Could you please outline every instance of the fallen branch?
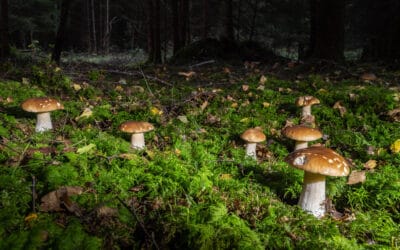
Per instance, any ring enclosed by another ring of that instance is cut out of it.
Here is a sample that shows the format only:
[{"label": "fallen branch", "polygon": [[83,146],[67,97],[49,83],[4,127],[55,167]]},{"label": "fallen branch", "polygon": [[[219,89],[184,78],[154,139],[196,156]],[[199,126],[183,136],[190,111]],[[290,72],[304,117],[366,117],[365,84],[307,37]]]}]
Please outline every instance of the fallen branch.
[{"label": "fallen branch", "polygon": [[145,78],[159,82],[172,87],[173,85],[163,80],[153,76],[145,75],[144,72],[136,71],[132,72],[128,72],[115,70],[106,70],[107,73],[111,73],[123,75],[132,76],[141,77],[145,77]]}]

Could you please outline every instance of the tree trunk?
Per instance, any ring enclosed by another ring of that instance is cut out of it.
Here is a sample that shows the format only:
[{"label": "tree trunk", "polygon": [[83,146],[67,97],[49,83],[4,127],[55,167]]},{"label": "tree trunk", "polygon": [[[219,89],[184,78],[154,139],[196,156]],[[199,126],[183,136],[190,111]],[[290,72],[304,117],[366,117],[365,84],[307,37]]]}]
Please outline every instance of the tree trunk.
[{"label": "tree trunk", "polygon": [[179,24],[178,7],[178,0],[171,0],[172,19],[173,39],[173,53],[175,56],[178,50],[179,52],[180,46],[179,28]]},{"label": "tree trunk", "polygon": [[202,38],[205,39],[208,37],[209,29],[209,25],[208,21],[209,17],[208,16],[209,4],[209,0],[203,0],[203,7],[202,26]]},{"label": "tree trunk", "polygon": [[66,37],[66,30],[68,19],[69,11],[72,1],[73,0],[62,0],[61,4],[60,15],[59,24],[57,32],[55,44],[54,49],[52,55],[52,61],[56,62],[56,64],[60,64],[61,54],[63,46],[64,41]]},{"label": "tree trunk", "polygon": [[160,10],[161,6],[160,0],[154,0],[154,18],[154,25],[153,29],[154,35],[154,39],[153,50],[154,54],[153,59],[153,63],[157,63],[155,64],[161,63],[162,60],[161,55],[161,35],[160,37],[161,30],[160,25],[161,27],[161,19]]},{"label": "tree trunk", "polygon": [[8,57],[10,54],[9,38],[8,19],[8,0],[1,0],[1,5],[0,34],[1,38],[0,57],[3,58]]},{"label": "tree trunk", "polygon": [[234,34],[233,15],[233,0],[226,0],[224,1],[225,5],[225,9],[224,28],[224,33],[223,38],[229,41],[234,41]]},{"label": "tree trunk", "polygon": [[97,53],[97,38],[96,27],[95,10],[94,0],[91,0],[91,9],[92,23],[92,27],[93,43],[93,52],[96,53]]},{"label": "tree trunk", "polygon": [[256,0],[253,6],[253,14],[251,24],[249,38],[249,39],[247,40],[252,41],[255,34],[256,26],[256,21],[258,13],[258,0]]},{"label": "tree trunk", "polygon": [[147,42],[148,62],[153,62],[154,58],[154,29],[153,31],[154,26],[154,22],[155,20],[153,19],[154,15],[154,7],[153,0],[148,0],[147,3],[147,28]]},{"label": "tree trunk", "polygon": [[179,33],[179,43],[180,41],[179,47],[182,48],[187,44],[188,40],[189,17],[189,0],[181,0],[180,3],[180,13],[179,15],[180,19],[179,24],[180,28]]},{"label": "tree trunk", "polygon": [[[311,28],[310,37],[314,40],[310,41],[310,54],[312,58],[336,61],[344,60],[344,27],[345,5],[345,0],[311,0]],[[313,19],[313,14],[316,17]]]}]

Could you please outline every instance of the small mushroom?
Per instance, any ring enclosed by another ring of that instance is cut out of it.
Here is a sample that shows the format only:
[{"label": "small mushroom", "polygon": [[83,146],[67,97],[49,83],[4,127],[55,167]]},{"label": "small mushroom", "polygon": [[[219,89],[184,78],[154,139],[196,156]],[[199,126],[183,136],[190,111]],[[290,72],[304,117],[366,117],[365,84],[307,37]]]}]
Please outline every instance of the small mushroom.
[{"label": "small mushroom", "polygon": [[321,138],[322,138],[323,134],[322,133],[319,129],[309,127],[301,125],[292,125],[294,126],[289,126],[284,128],[282,132],[282,134],[286,137],[290,139],[295,140],[295,146],[294,150],[296,150],[309,147],[308,146],[308,142],[317,140]]},{"label": "small mushroom", "polygon": [[350,163],[343,157],[333,150],[324,147],[316,146],[302,149],[292,152],[284,160],[291,166],[305,171],[304,176],[303,187],[298,204],[304,210],[314,215],[315,217],[320,218],[324,216],[326,212],[325,202],[326,198],[325,189],[325,182],[326,176],[347,176],[350,171]]},{"label": "small mushroom", "polygon": [[244,133],[242,133],[240,137],[245,141],[247,142],[246,149],[246,155],[251,157],[256,160],[257,160],[256,149],[256,144],[258,143],[266,140],[266,136],[265,135],[261,130],[260,128],[249,128],[251,129],[247,129]]},{"label": "small mushroom", "polygon": [[53,129],[50,112],[56,110],[64,109],[64,107],[61,103],[54,99],[47,97],[37,97],[35,98],[31,98],[24,101],[21,105],[22,109],[28,112],[32,112],[37,114],[37,119],[35,131],[37,132],[41,132]]},{"label": "small mushroom", "polygon": [[144,149],[145,147],[145,142],[144,133],[147,132],[154,130],[154,126],[151,123],[138,121],[129,121],[122,123],[119,128],[120,131],[130,133],[132,134],[131,139],[131,148],[138,149]]},{"label": "small mushroom", "polygon": [[306,118],[307,116],[311,116],[311,106],[315,104],[319,104],[320,103],[319,99],[316,98],[312,96],[301,96],[296,99],[296,106],[301,107],[302,107],[302,118]]}]

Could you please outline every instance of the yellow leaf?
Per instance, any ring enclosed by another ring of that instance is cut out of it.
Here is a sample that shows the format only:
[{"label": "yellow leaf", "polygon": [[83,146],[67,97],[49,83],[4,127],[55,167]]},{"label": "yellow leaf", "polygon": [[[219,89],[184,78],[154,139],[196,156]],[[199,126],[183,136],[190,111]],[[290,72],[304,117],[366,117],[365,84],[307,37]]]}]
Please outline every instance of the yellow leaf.
[{"label": "yellow leaf", "polygon": [[150,110],[150,113],[153,115],[161,115],[164,113],[156,107],[152,107]]},{"label": "yellow leaf", "polygon": [[271,106],[272,105],[268,102],[263,102],[263,107],[265,107],[266,108]]},{"label": "yellow leaf", "polygon": [[220,177],[221,180],[228,180],[232,179],[232,175],[230,174],[226,174],[228,173],[224,174],[221,174]]},{"label": "yellow leaf", "polygon": [[249,122],[250,119],[246,117],[246,118],[241,119],[240,122],[245,123]]},{"label": "yellow leaf", "polygon": [[204,101],[202,105],[201,104],[200,108],[203,112],[204,110],[208,105],[208,101],[206,101],[208,100]]},{"label": "yellow leaf", "polygon": [[29,223],[30,222],[37,219],[38,217],[39,216],[35,213],[31,213],[27,215],[24,219],[24,221]]},{"label": "yellow leaf", "polygon": [[118,85],[115,87],[115,91],[122,92],[124,90],[122,86]]},{"label": "yellow leaf", "polygon": [[233,108],[237,108],[238,107],[238,103],[235,102],[231,104],[232,109]]},{"label": "yellow leaf", "polygon": [[75,120],[79,120],[83,118],[86,118],[92,116],[93,113],[91,109],[89,108],[85,108],[81,115],[75,118]]},{"label": "yellow leaf", "polygon": [[181,150],[180,150],[176,148],[175,150],[174,150],[176,155],[179,156],[181,155]]},{"label": "yellow leaf", "polygon": [[375,160],[369,160],[365,163],[364,164],[364,168],[369,169],[369,170],[374,169],[377,165],[377,161]]},{"label": "yellow leaf", "polygon": [[266,84],[264,83],[268,80],[267,79],[263,74],[260,78],[259,83],[262,84]]},{"label": "yellow leaf", "polygon": [[78,91],[83,88],[78,84],[74,83],[73,86],[72,86],[75,91]]},{"label": "yellow leaf", "polygon": [[96,148],[96,145],[92,143],[89,144],[78,149],[77,148],[77,153],[80,154],[88,153],[89,152]]},{"label": "yellow leaf", "polygon": [[400,151],[400,139],[398,139],[390,146],[390,150],[394,153],[399,153]]}]

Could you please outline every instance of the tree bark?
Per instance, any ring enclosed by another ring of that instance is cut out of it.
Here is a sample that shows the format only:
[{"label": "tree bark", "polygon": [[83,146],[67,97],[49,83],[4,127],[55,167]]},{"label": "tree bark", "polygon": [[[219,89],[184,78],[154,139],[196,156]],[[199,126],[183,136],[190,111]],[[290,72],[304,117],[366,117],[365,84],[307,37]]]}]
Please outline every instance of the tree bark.
[{"label": "tree bark", "polygon": [[91,9],[92,23],[92,27],[93,43],[93,52],[96,53],[97,53],[97,39],[96,26],[95,9],[94,0],[91,0]]},{"label": "tree bark", "polygon": [[64,41],[66,37],[66,31],[68,19],[69,11],[71,4],[74,1],[70,0],[62,0],[61,4],[60,15],[59,24],[57,32],[55,44],[54,49],[52,55],[52,61],[56,62],[56,64],[60,64],[61,54],[63,46]]},{"label": "tree bark", "polygon": [[172,19],[173,37],[173,53],[175,56],[178,51],[179,51],[180,47],[179,27],[179,23],[178,8],[178,0],[171,0]]},{"label": "tree bark", "polygon": [[208,21],[209,17],[208,18],[209,6],[209,0],[203,0],[203,6],[202,27],[202,38],[205,39],[208,37],[209,29],[209,25]]},{"label": "tree bark", "polygon": [[228,40],[229,41],[234,41],[234,34],[233,15],[233,0],[226,0],[224,1],[225,5],[224,32],[223,38]]},{"label": "tree bark", "polygon": [[344,60],[344,31],[345,9],[345,0],[311,0],[311,29],[310,36],[312,40],[310,43],[310,54],[312,58],[336,61],[340,61]]},{"label": "tree bark", "polygon": [[8,19],[8,0],[1,0],[1,13],[0,32],[1,40],[0,57],[3,58],[8,57],[10,54],[9,38]]}]

